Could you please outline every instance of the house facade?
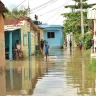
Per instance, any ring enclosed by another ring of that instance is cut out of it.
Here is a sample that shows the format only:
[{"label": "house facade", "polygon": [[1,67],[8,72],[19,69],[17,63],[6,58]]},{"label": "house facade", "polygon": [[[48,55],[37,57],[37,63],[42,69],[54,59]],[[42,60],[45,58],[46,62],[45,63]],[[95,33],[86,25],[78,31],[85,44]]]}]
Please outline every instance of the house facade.
[{"label": "house facade", "polygon": [[62,26],[60,25],[50,25],[44,24],[46,25],[38,25],[40,26],[46,29],[44,29],[43,38],[42,39],[46,40],[48,43],[51,49],[52,48],[61,48],[63,45],[63,37]]},{"label": "house facade", "polygon": [[87,14],[87,18],[92,20],[92,53],[96,53],[96,9],[89,9]]},{"label": "house facade", "polygon": [[9,47],[9,54],[10,52],[9,57],[11,61],[13,56],[12,55],[12,47],[15,46],[16,42],[16,40],[19,40],[21,44],[22,52],[23,50],[23,54],[25,57],[32,56],[30,55],[35,54],[35,32],[30,23],[28,20],[28,18],[8,18],[10,19],[5,19],[5,47]]}]

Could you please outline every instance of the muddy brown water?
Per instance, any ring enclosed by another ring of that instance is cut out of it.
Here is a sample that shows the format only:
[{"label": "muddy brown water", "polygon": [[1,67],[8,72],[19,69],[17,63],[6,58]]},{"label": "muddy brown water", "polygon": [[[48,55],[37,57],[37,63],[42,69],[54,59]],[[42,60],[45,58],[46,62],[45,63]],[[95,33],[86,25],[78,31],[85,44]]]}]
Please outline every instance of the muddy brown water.
[{"label": "muddy brown water", "polygon": [[68,48],[63,50],[59,49],[56,49],[50,50],[49,54],[52,55],[57,56],[57,58],[51,58],[46,61],[42,56],[36,56],[38,57],[33,56],[24,60],[22,60],[10,61],[6,60],[6,68],[5,72],[1,72],[0,75],[0,96],[41,96],[96,96],[96,90],[95,85],[96,87],[96,81],[95,77],[96,77],[92,72],[88,70],[88,65],[90,61],[90,58],[83,55],[83,51],[82,54],[78,49],[74,48],[70,54],[70,48]]}]

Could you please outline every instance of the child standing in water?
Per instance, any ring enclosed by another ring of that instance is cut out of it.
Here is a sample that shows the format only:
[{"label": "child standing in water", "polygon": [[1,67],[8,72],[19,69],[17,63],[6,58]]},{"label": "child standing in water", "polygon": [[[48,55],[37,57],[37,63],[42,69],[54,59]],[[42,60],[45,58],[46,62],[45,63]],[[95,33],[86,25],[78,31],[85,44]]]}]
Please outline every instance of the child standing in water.
[{"label": "child standing in water", "polygon": [[47,61],[48,52],[49,46],[48,47],[48,42],[45,42],[44,46],[44,50],[46,58]]},{"label": "child standing in water", "polygon": [[79,49],[82,50],[82,45],[83,45],[81,40],[79,43]]}]

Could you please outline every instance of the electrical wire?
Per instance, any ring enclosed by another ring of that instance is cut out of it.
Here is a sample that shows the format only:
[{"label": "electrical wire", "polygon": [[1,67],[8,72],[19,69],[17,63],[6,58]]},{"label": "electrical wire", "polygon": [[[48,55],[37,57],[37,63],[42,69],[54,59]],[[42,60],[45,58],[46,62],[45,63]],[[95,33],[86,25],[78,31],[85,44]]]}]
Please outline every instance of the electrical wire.
[{"label": "electrical wire", "polygon": [[[60,13],[59,16],[54,20],[52,24],[53,24],[58,20],[61,15]],[[63,10],[62,11],[63,13]]]},{"label": "electrical wire", "polygon": [[25,2],[27,0],[23,0],[19,5],[14,8],[13,9],[13,10],[17,8]]},{"label": "electrical wire", "polygon": [[56,10],[65,5],[65,4],[62,5],[49,11],[40,15],[37,16],[41,16],[47,14]]},{"label": "electrical wire", "polygon": [[[62,15],[60,14],[54,21],[53,23],[57,22],[55,21],[58,20],[58,18]],[[66,1],[68,2],[64,2],[66,3],[61,6],[63,6],[69,3],[68,1],[70,0]],[[54,15],[50,18],[49,19],[48,21],[47,19],[47,22],[51,19],[55,16]],[[63,10],[62,11],[63,13]]]},{"label": "electrical wire", "polygon": [[[45,5],[40,7],[42,8],[39,7],[36,9],[37,8],[31,9],[31,13],[29,14],[31,14],[43,9],[44,8],[56,2],[58,0],[56,0],[51,2],[48,4],[48,3]],[[37,11],[34,11],[35,10]],[[32,11],[33,11],[33,12],[32,13]]]},{"label": "electrical wire", "polygon": [[50,18],[45,21],[46,22],[50,20],[51,18],[52,20],[52,16],[53,17],[61,10],[59,9],[58,9],[55,14],[53,14]]},{"label": "electrical wire", "polygon": [[49,1],[38,6],[30,10],[32,10],[33,11],[45,6],[49,5],[48,4],[56,2],[58,0],[49,0]]}]

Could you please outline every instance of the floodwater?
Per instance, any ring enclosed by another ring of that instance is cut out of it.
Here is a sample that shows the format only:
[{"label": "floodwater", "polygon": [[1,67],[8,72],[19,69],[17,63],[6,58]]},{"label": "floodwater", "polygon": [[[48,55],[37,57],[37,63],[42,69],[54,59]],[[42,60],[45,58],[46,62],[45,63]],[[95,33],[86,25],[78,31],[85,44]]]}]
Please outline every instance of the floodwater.
[{"label": "floodwater", "polygon": [[0,96],[41,96],[96,96],[96,81],[95,77],[96,77],[92,72],[88,70],[88,65],[90,61],[90,58],[84,56],[83,52],[81,52],[77,49],[76,48],[72,49],[71,53],[70,54],[70,49],[66,49],[62,50],[58,49],[50,50],[49,54],[55,56],[55,58],[50,58],[46,61],[45,59],[40,56],[35,57],[35,56],[30,57],[29,59],[16,61],[6,61],[6,68],[5,72],[1,72],[0,75]]}]

